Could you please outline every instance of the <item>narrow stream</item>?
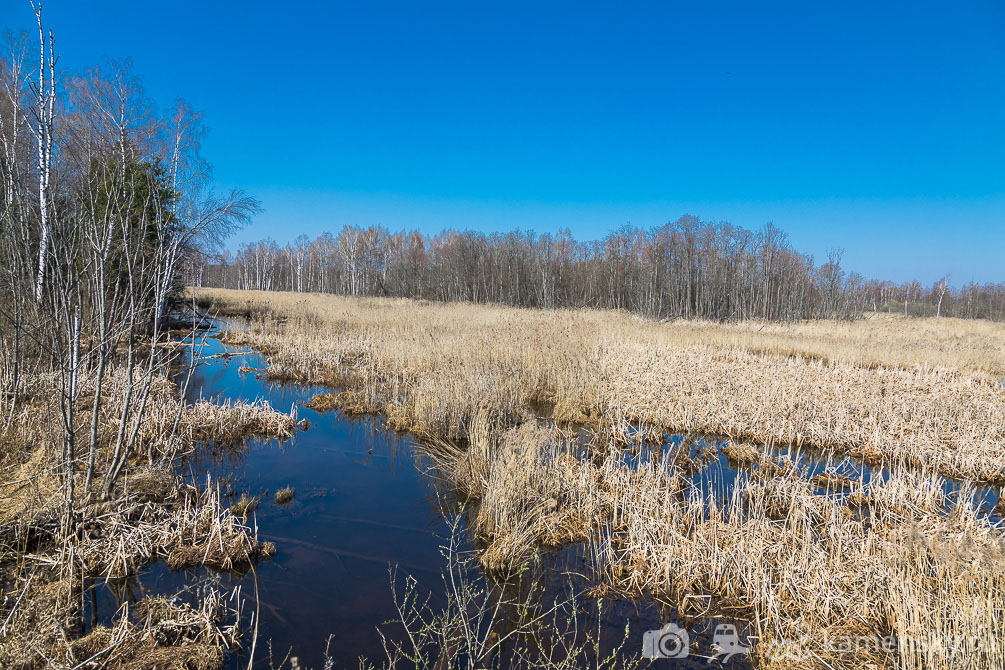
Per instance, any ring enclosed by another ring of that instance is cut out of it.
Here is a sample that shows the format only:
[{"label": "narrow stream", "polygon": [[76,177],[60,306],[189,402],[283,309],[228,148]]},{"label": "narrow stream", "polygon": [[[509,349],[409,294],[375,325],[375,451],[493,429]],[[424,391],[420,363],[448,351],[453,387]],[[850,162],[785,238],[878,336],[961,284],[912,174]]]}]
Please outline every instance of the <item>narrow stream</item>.
[{"label": "narrow stream", "polygon": [[[241,451],[209,449],[186,467],[196,477],[211,473],[237,501],[241,493],[262,499],[254,514],[261,540],[274,542],[279,549],[275,558],[258,565],[258,591],[261,608],[260,641],[271,644],[274,658],[282,659],[291,648],[303,666],[319,668],[326,645],[338,668],[356,665],[360,655],[377,657],[381,650],[375,626],[394,617],[387,566],[396,564],[434,592],[444,563],[439,549],[448,530],[438,509],[435,490],[421,473],[423,466],[406,439],[382,429],[377,419],[349,420],[336,413],[319,414],[301,405],[319,389],[267,383],[252,373],[238,373],[239,366],[265,368],[264,357],[255,354],[227,359],[208,359],[198,364],[187,391],[189,401],[202,397],[218,402],[266,399],[276,410],[288,411],[295,406],[300,417],[310,421],[310,428],[287,441],[251,439]],[[210,337],[204,338],[203,357],[235,350]],[[272,501],[275,492],[289,485],[296,492],[293,501],[282,506]],[[256,656],[265,657],[266,645]]]},{"label": "narrow stream", "polygon": [[[396,618],[388,568],[393,565],[416,579],[420,587],[432,594],[434,606],[443,603],[441,573],[447,564],[440,551],[450,534],[432,478],[424,472],[429,466],[408,439],[383,428],[380,418],[350,419],[337,412],[317,413],[301,404],[323,389],[271,383],[251,372],[239,372],[239,367],[266,368],[264,357],[256,353],[225,358],[207,358],[240,350],[221,343],[213,331],[196,337],[201,356],[185,394],[190,402],[202,397],[217,402],[267,400],[275,409],[286,412],[295,406],[299,417],[310,421],[309,429],[286,441],[251,439],[240,449],[206,447],[183,464],[183,473],[204,486],[209,475],[235,503],[242,493],[261,498],[248,525],[257,524],[259,539],[276,543],[277,556],[256,566],[260,619],[255,668],[278,667],[288,655],[297,656],[300,668],[323,669],[326,649],[336,668],[358,668],[360,655],[379,662],[384,656],[377,627]],[[100,584],[95,590],[90,615],[93,623],[111,623],[121,604],[151,594],[196,598],[203,587],[217,586],[226,591],[240,584],[246,618],[255,607],[255,575],[220,574],[204,568],[174,573],[158,562],[135,578]],[[640,649],[644,631],[660,627],[660,612],[654,604],[621,601],[605,604],[602,626],[606,638],[621,641],[626,623],[631,627],[630,651]],[[582,568],[582,548],[571,548],[547,559],[550,569]],[[274,492],[289,485],[296,491],[293,501],[282,506],[273,502]],[[245,649],[228,655],[228,668],[248,667]]]}]

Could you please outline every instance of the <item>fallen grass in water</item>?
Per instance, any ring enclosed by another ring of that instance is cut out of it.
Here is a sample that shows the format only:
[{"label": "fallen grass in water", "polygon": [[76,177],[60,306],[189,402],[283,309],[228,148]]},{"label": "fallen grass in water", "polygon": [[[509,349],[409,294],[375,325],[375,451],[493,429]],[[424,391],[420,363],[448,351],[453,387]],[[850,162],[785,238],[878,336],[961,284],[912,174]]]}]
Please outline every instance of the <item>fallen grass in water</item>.
[{"label": "fallen grass in water", "polygon": [[[1005,535],[979,515],[967,493],[947,502],[942,477],[901,467],[884,480],[854,481],[828,474],[825,482],[808,480],[796,465],[768,452],[757,454],[757,468],[740,477],[723,501],[692,484],[676,459],[651,460],[639,468],[626,465],[615,450],[599,464],[574,458],[575,445],[559,431],[526,425],[505,432],[492,449],[426,447],[439,476],[478,503],[471,527],[481,544],[480,563],[490,573],[513,576],[540,548],[580,541],[588,543],[597,597],[648,597],[683,611],[698,598],[706,607],[692,616],[747,620],[758,636],[754,660],[757,667],[855,668],[866,667],[937,668],[1001,668],[1005,662],[1005,641],[996,633],[1005,607]],[[846,637],[863,641],[848,649],[841,644]]]}]

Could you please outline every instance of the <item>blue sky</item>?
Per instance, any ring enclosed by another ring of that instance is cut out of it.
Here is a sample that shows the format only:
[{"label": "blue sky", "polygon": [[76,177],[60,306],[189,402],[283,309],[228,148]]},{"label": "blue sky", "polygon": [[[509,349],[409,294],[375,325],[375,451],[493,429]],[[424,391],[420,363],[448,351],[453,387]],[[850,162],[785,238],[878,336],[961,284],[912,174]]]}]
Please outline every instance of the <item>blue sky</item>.
[{"label": "blue sky", "polygon": [[[648,227],[687,213],[755,228],[770,220],[789,233],[796,247],[821,258],[829,247],[845,248],[845,265],[869,276],[929,282],[950,271],[955,282],[1005,280],[1001,261],[1005,246],[1005,4],[990,2],[581,2],[431,3],[374,1],[347,3],[186,2],[156,3],[50,0],[44,5],[65,67],[83,68],[107,56],[131,58],[151,97],[166,106],[178,95],[205,113],[211,133],[203,149],[221,187],[242,187],[262,201],[265,211],[234,243],[269,236],[281,241],[353,224],[437,231],[445,227],[491,230],[569,228],[580,239],[595,239],[626,222]],[[27,27],[33,18],[26,0],[2,0],[2,24]]]}]

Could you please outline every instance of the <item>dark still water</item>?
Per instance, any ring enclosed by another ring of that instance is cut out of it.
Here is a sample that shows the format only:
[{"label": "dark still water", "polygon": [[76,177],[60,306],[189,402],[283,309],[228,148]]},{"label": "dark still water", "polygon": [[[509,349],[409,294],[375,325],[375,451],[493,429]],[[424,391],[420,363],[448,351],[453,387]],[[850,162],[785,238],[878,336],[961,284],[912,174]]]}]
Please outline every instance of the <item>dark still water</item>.
[{"label": "dark still water", "polygon": [[[444,561],[439,548],[449,531],[438,509],[436,494],[406,439],[383,430],[375,419],[352,421],[332,412],[320,414],[299,405],[319,390],[269,384],[250,373],[238,373],[239,366],[266,367],[258,354],[224,359],[208,359],[198,366],[188,387],[189,400],[201,396],[217,402],[266,399],[278,410],[287,411],[292,407],[312,425],[287,442],[252,440],[238,454],[207,454],[189,466],[194,476],[209,471],[239,498],[241,492],[262,499],[254,514],[260,538],[277,544],[276,558],[258,565],[258,589],[261,617],[258,656],[264,657],[270,640],[274,657],[283,658],[291,648],[303,665],[319,667],[325,646],[340,666],[355,665],[358,655],[376,656],[381,650],[375,626],[394,617],[388,573],[389,564],[397,564],[430,590],[437,586]],[[275,491],[290,486],[296,492],[292,502],[280,506],[273,501]],[[228,350],[217,339],[206,338],[203,356]]]},{"label": "dark still water", "polygon": [[[408,438],[383,429],[380,419],[351,420],[336,412],[318,413],[300,405],[322,389],[269,383],[252,372],[239,373],[239,367],[266,368],[265,358],[257,354],[206,359],[215,354],[236,352],[209,333],[198,338],[201,359],[196,366],[186,393],[189,401],[203,397],[217,402],[265,400],[284,413],[292,407],[312,425],[289,441],[251,439],[240,449],[215,449],[209,445],[183,465],[184,472],[204,486],[208,477],[236,502],[242,493],[261,498],[249,525],[256,525],[260,539],[276,543],[277,556],[256,566],[257,575],[218,574],[204,568],[172,574],[162,563],[154,564],[135,579],[98,585],[93,594],[92,621],[110,622],[122,602],[153,593],[194,599],[205,585],[216,585],[226,591],[240,585],[245,623],[256,609],[256,580],[260,621],[254,667],[267,668],[295,655],[301,668],[323,668],[326,650],[336,668],[358,668],[360,655],[380,662],[384,657],[377,626],[393,634],[401,630],[385,623],[396,618],[389,577],[390,565],[415,578],[437,607],[444,603],[441,573],[447,565],[440,548],[449,539],[449,526],[445,521],[434,478],[425,473],[427,465]],[[628,651],[639,651],[644,631],[660,627],[660,613],[653,603],[605,602],[601,627],[603,639],[621,641],[627,623],[631,629]],[[574,548],[546,557],[544,563],[555,574],[583,572],[582,548]],[[294,500],[283,506],[272,501],[276,491],[288,486],[295,488]],[[230,654],[227,667],[247,667],[247,649]],[[660,661],[664,667],[706,667],[702,658],[688,661]]]}]

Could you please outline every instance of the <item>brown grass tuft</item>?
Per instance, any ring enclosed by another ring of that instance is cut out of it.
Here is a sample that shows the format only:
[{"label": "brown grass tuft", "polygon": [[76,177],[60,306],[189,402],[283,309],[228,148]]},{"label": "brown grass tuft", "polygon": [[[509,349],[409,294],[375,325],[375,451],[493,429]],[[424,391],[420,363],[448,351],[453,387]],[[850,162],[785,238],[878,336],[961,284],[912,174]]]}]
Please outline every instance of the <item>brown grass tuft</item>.
[{"label": "brown grass tuft", "polygon": [[246,494],[242,493],[241,498],[230,507],[230,511],[233,515],[242,519],[243,520],[247,520],[248,515],[259,505],[259,497],[250,497]]},{"label": "brown grass tuft", "polygon": [[[275,546],[259,543],[251,529],[222,503],[218,488],[207,480],[205,490],[185,483],[174,473],[173,463],[201,443],[235,445],[252,433],[286,438],[297,428],[296,415],[277,413],[265,404],[184,405],[164,371],[155,372],[134,448],[121,477],[106,497],[101,486],[130,382],[122,369],[112,369],[107,376],[99,418],[96,483],[90,496],[84,493],[84,473],[78,468],[72,502],[76,524],[72,535],[63,534],[64,488],[58,473],[61,417],[56,382],[52,375],[36,375],[0,430],[0,579],[9,589],[0,605],[0,666],[23,669],[104,667],[214,669],[222,666],[223,650],[237,644],[238,628],[221,623],[235,614],[223,607],[220,593],[202,589],[198,608],[146,600],[111,628],[100,628],[76,640],[81,604],[87,601],[86,585],[94,580],[129,578],[149,564],[163,559],[173,570],[203,565],[219,570],[245,570],[253,561],[274,556]],[[93,390],[85,377],[77,417],[78,456],[85,455]]]}]

